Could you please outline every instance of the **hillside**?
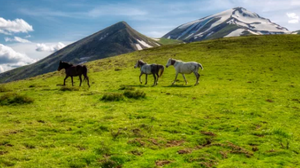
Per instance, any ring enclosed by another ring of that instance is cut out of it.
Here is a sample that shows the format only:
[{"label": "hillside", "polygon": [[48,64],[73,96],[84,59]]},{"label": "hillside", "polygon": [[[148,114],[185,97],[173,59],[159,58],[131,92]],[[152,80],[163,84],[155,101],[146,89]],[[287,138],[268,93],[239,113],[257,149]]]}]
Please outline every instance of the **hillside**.
[{"label": "hillside", "polygon": [[162,37],[165,38],[180,40],[187,42],[200,41],[204,40],[221,38],[226,37],[250,35],[255,35],[278,34],[285,34],[290,33],[287,29],[277,24],[272,22],[268,19],[262,17],[257,14],[247,10],[247,9],[240,7],[235,8],[231,9],[225,11],[202,18],[201,19],[186,23],[179,26]]},{"label": "hillside", "polygon": [[[300,102],[299,66],[300,60],[300,35],[272,35],[268,36],[249,36],[229,38],[184,44],[168,45],[103,59],[87,63],[91,85],[89,89],[85,82],[81,88],[71,87],[71,80],[67,79],[67,87],[61,87],[64,76],[63,72],[54,72],[23,80],[0,85],[0,167],[122,167],[126,168],[139,167],[212,167],[300,167],[300,161],[300,134],[298,130]],[[166,69],[157,86],[151,87],[153,77],[148,75],[148,85],[140,85],[138,81],[139,69],[133,69],[138,58],[150,63],[166,64],[169,57],[186,61],[199,61],[205,69],[201,72],[200,85],[194,87],[195,77],[191,74],[186,76],[189,84],[185,86],[181,74],[175,86],[171,86],[176,73],[172,66]],[[102,101],[103,96],[108,94],[121,95],[127,91],[132,92],[138,91],[146,93],[146,98],[134,99],[125,97],[118,101]],[[15,94],[21,95],[14,101],[7,101]],[[79,80],[74,78],[75,85],[79,86]],[[23,102],[29,102],[29,104],[19,104]]]},{"label": "hillside", "polygon": [[62,49],[39,61],[33,64],[8,71],[9,72],[0,73],[0,83],[8,82],[27,78],[53,71],[57,70],[59,61],[61,60],[74,63],[75,64],[80,64],[85,62],[104,58],[108,57],[122,54],[153,47],[160,46],[160,44],[152,39],[145,36],[133,29],[125,22],[119,22],[109,27],[91,35],[76,42]]},{"label": "hillside", "polygon": [[292,34],[300,34],[300,30],[296,31],[293,31]]}]

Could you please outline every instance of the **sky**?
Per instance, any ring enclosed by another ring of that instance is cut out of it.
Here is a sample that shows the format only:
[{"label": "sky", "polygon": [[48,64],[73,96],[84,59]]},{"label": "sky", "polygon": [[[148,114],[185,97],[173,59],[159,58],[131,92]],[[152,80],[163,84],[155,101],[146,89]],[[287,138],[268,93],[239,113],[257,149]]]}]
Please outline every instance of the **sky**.
[{"label": "sky", "polygon": [[99,0],[0,0],[0,73],[11,69],[33,63],[68,45],[94,33],[112,25],[120,21],[125,21],[133,28],[143,34],[150,37],[157,38],[161,37],[170,31],[182,24],[192,21],[236,7],[243,7],[284,27],[291,31],[300,30],[299,15],[300,17],[300,0],[187,0],[111,0],[107,1]]}]

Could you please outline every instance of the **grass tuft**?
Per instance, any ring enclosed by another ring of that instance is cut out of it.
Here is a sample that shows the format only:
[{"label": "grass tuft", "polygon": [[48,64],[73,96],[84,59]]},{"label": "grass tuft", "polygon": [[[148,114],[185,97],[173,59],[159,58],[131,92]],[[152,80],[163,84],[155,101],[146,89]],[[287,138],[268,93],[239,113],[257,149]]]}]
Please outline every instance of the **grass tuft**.
[{"label": "grass tuft", "polygon": [[11,91],[4,86],[4,85],[0,85],[0,92],[6,92]]},{"label": "grass tuft", "polygon": [[31,98],[25,95],[21,95],[14,93],[7,93],[3,95],[0,98],[0,105],[8,105],[29,104],[34,102],[35,101]]},{"label": "grass tuft", "polygon": [[106,93],[106,95],[105,93],[101,99],[103,101],[119,101],[124,99],[124,98],[123,94],[117,93]]},{"label": "grass tuft", "polygon": [[124,96],[126,96],[128,98],[135,98],[133,99],[145,98],[146,97],[146,93],[142,91],[128,91],[128,90],[124,92]]}]

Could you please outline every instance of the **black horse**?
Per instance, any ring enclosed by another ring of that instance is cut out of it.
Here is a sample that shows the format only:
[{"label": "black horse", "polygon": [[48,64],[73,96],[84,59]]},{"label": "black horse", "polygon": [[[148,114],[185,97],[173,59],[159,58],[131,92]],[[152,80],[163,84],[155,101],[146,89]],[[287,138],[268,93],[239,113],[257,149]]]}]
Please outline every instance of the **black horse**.
[{"label": "black horse", "polygon": [[61,69],[65,69],[66,76],[64,80],[64,86],[65,84],[66,79],[70,76],[72,81],[72,86],[74,86],[73,83],[73,76],[79,76],[80,81],[80,85],[78,86],[81,86],[82,80],[82,76],[81,78],[82,74],[84,76],[84,80],[87,80],[87,83],[90,88],[89,81],[89,79],[87,75],[87,67],[84,65],[74,65],[70,63],[66,62],[60,61],[58,69],[59,72]]}]

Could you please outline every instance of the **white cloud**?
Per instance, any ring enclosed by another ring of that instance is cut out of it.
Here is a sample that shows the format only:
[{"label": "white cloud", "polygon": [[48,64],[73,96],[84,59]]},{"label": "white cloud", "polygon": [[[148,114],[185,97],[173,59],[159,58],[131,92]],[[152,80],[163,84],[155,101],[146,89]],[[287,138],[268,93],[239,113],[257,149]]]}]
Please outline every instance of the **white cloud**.
[{"label": "white cloud", "polygon": [[51,45],[47,45],[43,43],[39,43],[35,46],[37,47],[36,50],[36,51],[43,52],[55,52],[65,47],[65,46],[66,45],[61,42],[56,43],[58,44],[53,45],[49,46]]},{"label": "white cloud", "polygon": [[27,22],[22,19],[8,20],[3,19],[5,18],[0,17],[0,33],[4,34],[9,35],[13,33],[21,33],[19,32],[26,33],[32,31],[33,31],[33,27],[27,23]]},{"label": "white cloud", "polygon": [[287,13],[285,14],[289,17],[288,18],[292,19],[288,21],[288,23],[295,24],[295,23],[299,23],[299,16],[295,13]]},{"label": "white cloud", "polygon": [[18,67],[30,64],[36,62],[36,60],[30,58],[25,54],[24,54],[17,52],[10,47],[6,46],[2,44],[0,44],[0,72],[2,72]]},{"label": "white cloud", "polygon": [[16,42],[24,43],[28,43],[32,42],[26,39],[24,39],[16,36],[13,38],[6,37],[4,38],[6,42]]},{"label": "white cloud", "polygon": [[15,51],[10,47],[6,46],[2,44],[0,44],[0,64],[15,63],[20,63],[29,64],[33,62],[34,62],[34,60],[30,58],[25,54],[20,53]]},{"label": "white cloud", "polygon": [[26,35],[25,38],[31,38],[33,36],[29,35]]}]

